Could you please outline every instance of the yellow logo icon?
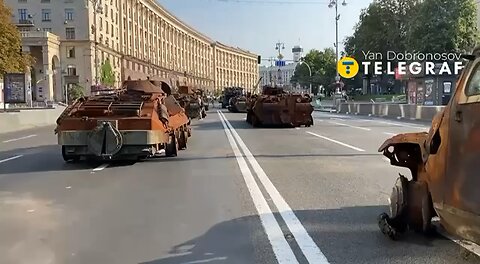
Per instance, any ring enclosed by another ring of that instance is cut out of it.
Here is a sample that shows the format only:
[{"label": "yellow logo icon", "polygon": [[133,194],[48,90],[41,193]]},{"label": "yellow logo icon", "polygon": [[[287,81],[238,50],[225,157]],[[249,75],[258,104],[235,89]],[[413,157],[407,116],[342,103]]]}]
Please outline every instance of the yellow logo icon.
[{"label": "yellow logo icon", "polygon": [[359,70],[359,65],[357,61],[354,58],[350,57],[343,57],[340,61],[339,59],[337,66],[338,72],[341,77],[349,79],[354,77],[358,74]]}]

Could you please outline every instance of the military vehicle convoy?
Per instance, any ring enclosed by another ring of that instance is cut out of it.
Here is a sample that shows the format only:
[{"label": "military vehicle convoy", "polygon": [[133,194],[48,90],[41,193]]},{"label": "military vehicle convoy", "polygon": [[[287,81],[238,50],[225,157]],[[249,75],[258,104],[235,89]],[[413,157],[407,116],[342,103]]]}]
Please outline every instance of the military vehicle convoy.
[{"label": "military vehicle convoy", "polygon": [[480,244],[480,193],[477,189],[480,185],[480,178],[478,174],[480,159],[480,48],[477,48],[472,55],[463,56],[469,60],[462,72],[451,100],[442,112],[438,113],[434,118],[429,132],[400,134],[387,140],[380,146],[379,151],[389,158],[391,165],[409,168],[411,172],[410,180],[401,174],[397,180],[390,198],[390,214],[382,213],[378,219],[379,227],[383,233],[393,239],[399,239],[401,235],[409,229],[428,234],[435,230],[436,225],[432,222],[433,217],[438,217],[441,225],[447,232]]},{"label": "military vehicle convoy", "polygon": [[311,104],[311,98],[307,95],[287,93],[280,87],[264,86],[260,95],[254,95],[249,98],[247,109],[247,116],[246,121],[255,127],[264,126],[290,126],[295,127],[304,126],[309,127],[314,124],[312,114],[314,110]]},{"label": "military vehicle convoy", "polygon": [[55,132],[58,138],[58,144],[62,146],[62,156],[65,161],[78,161],[82,158],[106,160],[133,160],[142,159],[154,156],[164,151],[166,156],[172,157],[178,155],[178,149],[186,149],[188,139],[191,135],[191,130],[188,124],[189,120],[185,112],[172,95],[172,88],[168,81],[159,81],[141,80],[135,81],[129,80],[124,82],[122,88],[109,93],[80,98],[66,108],[57,120],[57,125]]}]

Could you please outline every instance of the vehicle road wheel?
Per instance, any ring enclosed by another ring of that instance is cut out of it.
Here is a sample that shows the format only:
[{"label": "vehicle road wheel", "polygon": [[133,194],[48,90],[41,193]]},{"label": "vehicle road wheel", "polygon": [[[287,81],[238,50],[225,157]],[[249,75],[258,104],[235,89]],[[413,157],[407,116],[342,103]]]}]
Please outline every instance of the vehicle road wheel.
[{"label": "vehicle road wheel", "polygon": [[166,144],[165,155],[168,157],[176,157],[178,153],[178,142],[176,138],[175,134],[171,134],[169,138],[169,142]]},{"label": "vehicle road wheel", "polygon": [[80,160],[80,156],[75,156],[66,154],[66,146],[62,146],[62,156],[65,162],[78,162]]},{"label": "vehicle road wheel", "polygon": [[186,132],[182,130],[181,132],[180,130],[178,141],[179,149],[182,150],[187,149],[187,137]]}]

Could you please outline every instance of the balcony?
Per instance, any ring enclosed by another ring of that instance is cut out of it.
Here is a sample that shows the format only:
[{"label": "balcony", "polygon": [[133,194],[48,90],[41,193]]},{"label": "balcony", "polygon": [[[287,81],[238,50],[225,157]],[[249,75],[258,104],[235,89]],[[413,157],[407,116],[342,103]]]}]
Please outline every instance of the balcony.
[{"label": "balcony", "polygon": [[31,27],[35,26],[34,25],[34,24],[33,20],[27,19],[20,19],[16,22],[16,26]]},{"label": "balcony", "polygon": [[37,31],[22,31],[24,32],[20,32],[20,37],[21,35],[23,45],[29,46],[48,45],[48,43],[54,44],[58,45],[60,40],[59,36],[49,32]]}]

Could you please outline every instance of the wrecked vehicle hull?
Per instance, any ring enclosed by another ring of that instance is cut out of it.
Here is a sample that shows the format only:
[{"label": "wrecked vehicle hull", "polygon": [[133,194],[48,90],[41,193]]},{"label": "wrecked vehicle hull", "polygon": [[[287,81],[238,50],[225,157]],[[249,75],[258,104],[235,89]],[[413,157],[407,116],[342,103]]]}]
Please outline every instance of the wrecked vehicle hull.
[{"label": "wrecked vehicle hull", "polygon": [[178,93],[174,94],[175,99],[179,102],[181,107],[183,107],[188,118],[193,119],[201,119],[206,117],[206,111],[208,110],[205,104],[203,97],[203,91],[194,88],[189,86],[180,86],[178,89]]},{"label": "wrecked vehicle hull", "polygon": [[58,144],[62,146],[62,155],[65,161],[78,161],[83,158],[98,160],[136,160],[154,156],[163,151],[166,156],[176,156],[179,149],[185,149],[188,139],[191,135],[188,117],[172,96],[166,93],[167,88],[153,85],[150,81],[126,81],[123,88],[107,96],[95,96],[82,98],[66,108],[57,120],[57,126],[56,131],[58,140]]},{"label": "wrecked vehicle hull", "polygon": [[247,122],[251,124],[255,127],[262,126],[286,126],[295,127],[304,126],[308,127],[313,125],[313,118],[312,114],[314,109],[310,102],[310,98],[296,94],[287,94],[280,88],[268,87],[264,87],[263,94],[255,98],[251,98],[247,107]]},{"label": "wrecked vehicle hull", "polygon": [[429,133],[410,133],[398,135],[387,140],[378,150],[391,160],[391,165],[409,168],[411,173],[411,180],[401,175],[392,191],[390,206],[391,210],[390,214],[384,213],[379,216],[379,225],[382,232],[393,239],[398,239],[405,231],[411,229],[428,234],[435,229],[432,223],[432,217],[439,217],[441,225],[447,232],[473,242],[480,244],[480,192],[476,191],[480,183],[477,170],[480,159],[480,93],[476,92],[476,83],[469,80],[477,80],[480,76],[480,51],[476,49],[474,59],[466,65],[457,83],[457,88],[448,105],[433,120]]},{"label": "wrecked vehicle hull", "polygon": [[231,97],[230,102],[227,108],[230,112],[235,113],[247,113],[247,98],[244,96],[238,96],[233,98],[232,99]]}]

